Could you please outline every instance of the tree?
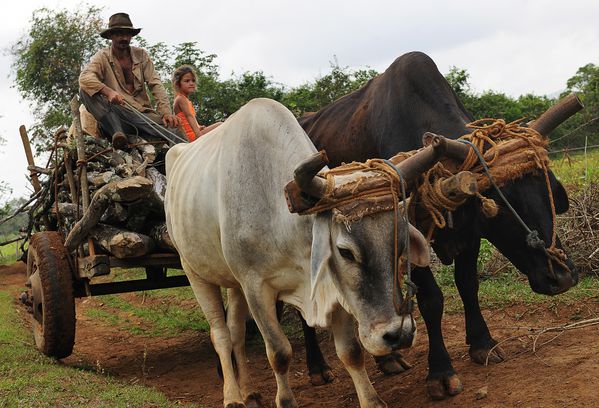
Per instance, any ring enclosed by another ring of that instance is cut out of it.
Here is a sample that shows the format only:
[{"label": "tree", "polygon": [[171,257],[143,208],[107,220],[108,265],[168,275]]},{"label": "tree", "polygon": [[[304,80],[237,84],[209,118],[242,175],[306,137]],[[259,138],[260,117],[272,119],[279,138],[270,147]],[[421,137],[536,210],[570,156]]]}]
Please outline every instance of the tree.
[{"label": "tree", "polygon": [[451,66],[449,73],[445,77],[451,87],[457,95],[459,99],[463,102],[468,98],[472,97],[471,88],[469,82],[470,74],[464,69],[459,68],[455,66]]},{"label": "tree", "polygon": [[476,119],[489,118],[500,118],[509,122],[520,119],[530,120],[536,118],[551,106],[554,101],[546,96],[538,96],[531,94],[522,95],[515,99],[503,93],[490,90],[485,91],[481,94],[477,94],[473,92],[468,81],[470,77],[469,73],[464,69],[452,66],[449,72],[445,77],[448,82],[469,113]]},{"label": "tree", "polygon": [[34,11],[31,19],[29,32],[11,46],[10,53],[13,58],[12,70],[15,77],[15,84],[22,97],[30,102],[36,122],[30,129],[34,144],[42,149],[49,144],[52,130],[61,125],[70,124],[70,114],[69,101],[78,91],[78,77],[83,63],[88,60],[105,42],[98,34],[103,25],[99,14],[101,9],[91,6],[84,9],[71,12],[65,9],[53,10],[42,8]]},{"label": "tree", "polygon": [[279,101],[282,99],[284,92],[283,86],[274,82],[261,71],[255,72],[245,72],[241,75],[225,81],[221,85],[221,92],[219,100],[221,104],[222,113],[227,116],[233,113],[250,100],[255,98],[262,97],[273,99]]},{"label": "tree", "polygon": [[331,72],[317,79],[313,82],[306,83],[292,89],[284,95],[283,102],[296,116],[300,116],[308,112],[314,112],[333,102],[341,97],[358,89],[371,79],[378,75],[377,71],[370,69],[365,69],[351,70],[347,67],[340,67],[336,59],[332,62],[330,62]]},{"label": "tree", "polygon": [[[5,236],[13,236],[18,235],[20,230],[25,228],[28,223],[28,216],[27,212],[22,212],[13,218],[0,225],[0,237]],[[4,219],[26,203],[27,199],[23,197],[19,198],[14,198],[3,203],[5,204],[0,209],[0,219]]]},{"label": "tree", "polygon": [[566,91],[561,95],[562,97],[572,92],[577,93],[586,108],[566,122],[561,128],[561,132],[565,137],[561,138],[556,146],[582,147],[586,144],[591,145],[599,144],[599,66],[590,63],[578,69],[575,75],[568,79]]},{"label": "tree", "polygon": [[[10,187],[3,181],[0,181],[0,219],[4,218],[8,214],[10,207],[7,200],[7,196],[11,191]],[[5,144],[5,139],[0,135],[0,147]]]},{"label": "tree", "polygon": [[592,107],[599,106],[599,66],[591,63],[579,68],[574,76],[568,79],[567,84],[567,89],[566,93],[574,92],[578,93],[585,105],[594,106]]}]

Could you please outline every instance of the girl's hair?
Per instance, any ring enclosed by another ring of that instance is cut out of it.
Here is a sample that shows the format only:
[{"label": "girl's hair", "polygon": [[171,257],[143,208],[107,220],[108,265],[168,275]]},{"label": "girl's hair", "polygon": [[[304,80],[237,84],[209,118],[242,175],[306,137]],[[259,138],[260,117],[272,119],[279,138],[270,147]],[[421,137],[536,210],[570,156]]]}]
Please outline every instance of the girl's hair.
[{"label": "girl's hair", "polygon": [[188,65],[182,65],[175,70],[172,76],[172,83],[175,90],[176,91],[180,90],[179,89],[181,80],[184,75],[190,73],[193,75],[194,79],[198,79],[197,78],[196,74],[192,66]]}]

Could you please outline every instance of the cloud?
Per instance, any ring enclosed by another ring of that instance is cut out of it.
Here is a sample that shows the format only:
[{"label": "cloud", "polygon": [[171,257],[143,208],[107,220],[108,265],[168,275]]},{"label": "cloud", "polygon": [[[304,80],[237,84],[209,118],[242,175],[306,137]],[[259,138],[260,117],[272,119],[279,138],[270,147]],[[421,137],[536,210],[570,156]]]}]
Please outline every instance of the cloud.
[{"label": "cloud", "polygon": [[[278,82],[291,86],[299,85],[329,72],[329,63],[335,55],[340,65],[355,68],[370,67],[382,72],[402,53],[417,50],[428,53],[444,74],[454,65],[469,71],[471,87],[480,92],[490,89],[516,96],[524,93],[547,94],[561,90],[578,68],[590,62],[599,64],[599,23],[599,3],[595,0],[574,0],[558,3],[539,0],[505,0],[501,3],[469,0],[438,1],[426,0],[316,1],[252,0],[195,1],[165,4],[158,12],[145,1],[95,0],[94,5],[102,8],[105,22],[112,13],[127,11],[135,25],[143,28],[142,35],[151,43],[162,41],[170,45],[195,40],[203,51],[216,54],[222,76],[260,70]],[[30,107],[19,98],[9,79],[10,60],[4,55],[0,59],[0,134],[8,140],[0,157],[3,177],[14,189],[16,195],[27,194],[26,163],[18,135],[18,125],[32,123]],[[0,48],[4,49],[27,31],[32,11],[41,7],[74,9],[80,5],[80,0],[38,0],[17,3],[11,2],[3,4],[4,15],[10,16],[0,27]]]}]

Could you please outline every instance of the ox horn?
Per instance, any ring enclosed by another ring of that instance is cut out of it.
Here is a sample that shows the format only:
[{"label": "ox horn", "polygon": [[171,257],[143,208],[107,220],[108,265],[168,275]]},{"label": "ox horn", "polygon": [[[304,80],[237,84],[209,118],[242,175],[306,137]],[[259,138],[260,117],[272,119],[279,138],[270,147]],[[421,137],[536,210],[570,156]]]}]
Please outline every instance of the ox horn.
[{"label": "ox horn", "polygon": [[412,180],[419,176],[427,170],[442,157],[447,154],[448,140],[444,137],[430,133],[430,140],[427,146],[414,155],[400,162],[397,166],[401,171],[406,181]]},{"label": "ox horn", "polygon": [[316,198],[320,198],[325,194],[327,182],[323,179],[315,176],[329,161],[325,151],[321,150],[300,163],[294,171],[294,179],[298,187],[304,192]]},{"label": "ox horn", "polygon": [[539,118],[533,121],[529,126],[545,137],[546,137],[562,123],[579,111],[584,108],[584,106],[576,94],[572,93],[561,100],[542,114]]}]

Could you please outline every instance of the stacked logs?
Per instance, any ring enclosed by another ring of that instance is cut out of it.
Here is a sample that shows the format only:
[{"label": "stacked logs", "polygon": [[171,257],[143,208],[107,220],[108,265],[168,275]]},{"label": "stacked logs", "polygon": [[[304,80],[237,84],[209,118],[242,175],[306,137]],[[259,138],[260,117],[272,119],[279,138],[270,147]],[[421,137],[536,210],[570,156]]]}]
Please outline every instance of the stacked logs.
[{"label": "stacked logs", "polygon": [[129,145],[122,150],[114,149],[107,140],[88,135],[77,134],[77,129],[71,134],[62,128],[55,136],[52,156],[46,168],[28,166],[32,175],[40,175],[40,190],[30,212],[29,230],[59,230],[65,238],[65,247],[70,251],[80,250],[85,254],[106,253],[119,258],[139,257],[155,252],[175,252],[166,230],[164,211],[164,196],[166,189],[163,160],[168,147],[164,142],[150,142],[137,135],[129,135]]}]

